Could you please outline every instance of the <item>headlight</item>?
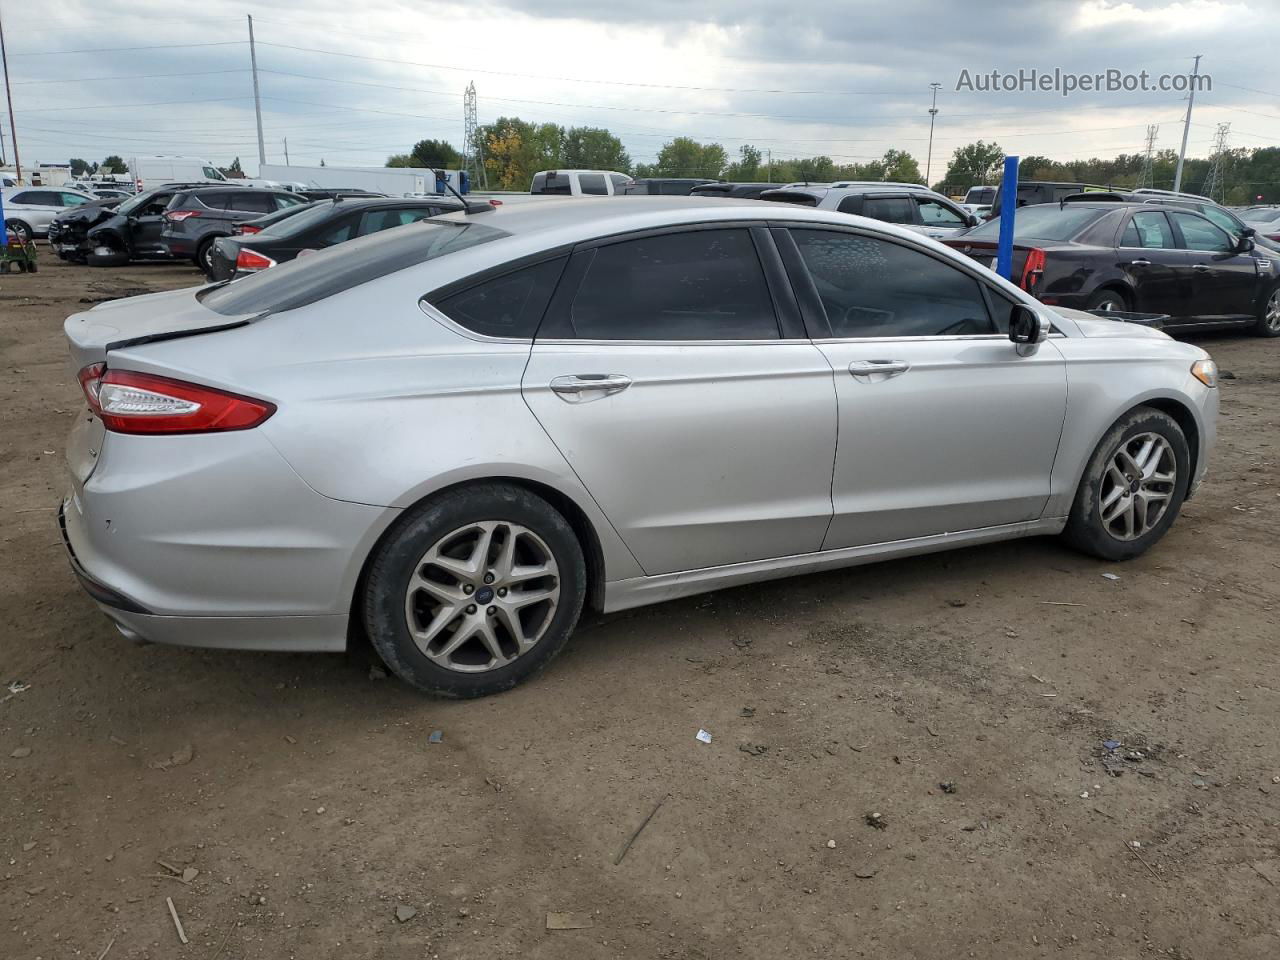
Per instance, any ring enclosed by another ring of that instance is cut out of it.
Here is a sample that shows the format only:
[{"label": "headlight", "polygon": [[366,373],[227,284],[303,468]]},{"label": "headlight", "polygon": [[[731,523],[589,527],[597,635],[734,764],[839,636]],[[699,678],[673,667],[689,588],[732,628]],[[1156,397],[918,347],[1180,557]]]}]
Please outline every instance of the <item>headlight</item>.
[{"label": "headlight", "polygon": [[1216,363],[1211,359],[1202,359],[1194,363],[1191,367],[1191,373],[1195,378],[1208,387],[1213,388],[1217,386],[1218,376],[1218,369]]}]

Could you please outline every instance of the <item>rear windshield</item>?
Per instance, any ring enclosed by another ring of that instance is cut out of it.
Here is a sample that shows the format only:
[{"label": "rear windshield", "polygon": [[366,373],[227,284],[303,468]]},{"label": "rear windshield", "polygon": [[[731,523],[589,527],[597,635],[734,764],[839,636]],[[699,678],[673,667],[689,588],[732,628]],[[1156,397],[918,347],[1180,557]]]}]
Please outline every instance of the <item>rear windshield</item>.
[{"label": "rear windshield", "polygon": [[211,288],[198,296],[204,306],[226,316],[286,311],[317,302],[357,286],[433,259],[509,235],[505,231],[476,222],[424,221],[350,241],[220,287]]},{"label": "rear windshield", "polygon": [[[1015,217],[1014,240],[1030,239],[1059,241],[1066,241],[1075,237],[1084,229],[1111,211],[1067,205],[1064,209],[1055,203],[1041,206],[1026,206],[1018,209]],[[1001,220],[997,217],[978,226],[964,235],[964,240],[998,240]]]},{"label": "rear windshield", "polygon": [[355,209],[349,204],[345,204],[340,201],[321,200],[315,202],[309,207],[268,226],[260,235],[275,238],[292,236],[326,220],[337,210],[346,210]]},{"label": "rear windshield", "polygon": [[531,186],[530,193],[537,194],[571,195],[572,191],[569,173],[539,173],[535,175]]},{"label": "rear windshield", "polygon": [[279,235],[274,231],[285,228],[282,221],[299,216],[304,212],[323,203],[323,201],[316,201],[309,203],[304,202],[301,206],[291,205],[275,212],[267,214],[248,222],[261,227],[259,234],[265,234],[270,228],[272,237]]}]

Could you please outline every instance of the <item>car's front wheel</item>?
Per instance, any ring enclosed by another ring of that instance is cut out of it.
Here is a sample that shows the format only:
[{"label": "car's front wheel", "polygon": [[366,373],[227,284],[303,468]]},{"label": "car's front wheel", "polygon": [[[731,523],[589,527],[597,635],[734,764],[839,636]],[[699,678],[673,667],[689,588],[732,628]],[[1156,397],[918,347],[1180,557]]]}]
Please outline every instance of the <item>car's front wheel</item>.
[{"label": "car's front wheel", "polygon": [[25,221],[19,220],[6,220],[5,227],[14,234],[20,244],[25,244],[31,242],[34,237],[34,233],[32,229]]},{"label": "car's front wheel", "polygon": [[1095,292],[1089,299],[1085,309],[1089,311],[1112,312],[1126,312],[1130,309],[1126,296],[1118,291],[1109,288],[1105,288]]},{"label": "car's front wheel", "polygon": [[522,487],[496,483],[452,490],[409,510],[388,533],[372,558],[363,595],[364,619],[372,645],[394,673],[411,685],[430,694],[461,698],[476,697],[507,690],[542,669],[564,646],[578,619],[586,593],[586,569],[582,548],[567,520],[547,502]]},{"label": "car's front wheel", "polygon": [[1064,533],[1067,540],[1082,551],[1107,560],[1122,561],[1141,555],[1160,539],[1174,522],[1188,489],[1192,467],[1189,446],[1180,425],[1168,414],[1150,407],[1139,407],[1122,417],[1101,440],[1086,467]]}]

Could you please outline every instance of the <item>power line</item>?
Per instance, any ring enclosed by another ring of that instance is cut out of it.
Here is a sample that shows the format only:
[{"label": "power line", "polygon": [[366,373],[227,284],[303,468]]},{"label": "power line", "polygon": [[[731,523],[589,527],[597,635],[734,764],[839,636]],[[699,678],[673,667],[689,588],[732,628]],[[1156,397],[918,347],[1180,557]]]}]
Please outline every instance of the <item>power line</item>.
[{"label": "power line", "polygon": [[116,103],[42,108],[28,108],[14,112],[23,114],[87,110],[106,110],[171,105],[235,101],[251,99],[248,95],[238,97],[229,97],[198,99],[189,99],[141,103],[121,104]]},{"label": "power line", "polygon": [[135,75],[124,75],[77,78],[60,78],[37,80],[16,81],[12,85],[39,85],[90,82],[130,80],[142,79],[179,78],[249,72],[244,68],[193,72]]},{"label": "power line", "polygon": [[130,52],[147,50],[170,49],[180,49],[237,45],[244,45],[247,41],[229,41],[175,44],[168,44],[145,46],[102,48],[90,48],[67,50],[30,52],[9,54],[12,57],[32,57],[111,52]]}]

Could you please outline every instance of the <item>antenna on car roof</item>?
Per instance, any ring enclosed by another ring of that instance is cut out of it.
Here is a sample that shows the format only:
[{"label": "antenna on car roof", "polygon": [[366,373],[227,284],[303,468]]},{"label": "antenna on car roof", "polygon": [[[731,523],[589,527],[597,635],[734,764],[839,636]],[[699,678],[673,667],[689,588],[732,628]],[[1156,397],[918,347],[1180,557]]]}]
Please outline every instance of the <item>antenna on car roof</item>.
[{"label": "antenna on car roof", "polygon": [[464,212],[469,214],[474,213],[489,212],[494,209],[493,205],[487,202],[474,202],[466,200],[449,182],[447,172],[441,168],[433,171],[438,184],[443,183],[446,189],[451,193],[462,203]]}]

